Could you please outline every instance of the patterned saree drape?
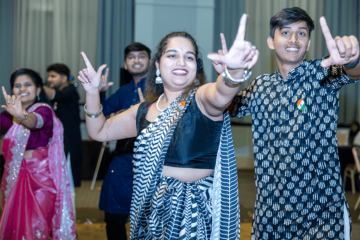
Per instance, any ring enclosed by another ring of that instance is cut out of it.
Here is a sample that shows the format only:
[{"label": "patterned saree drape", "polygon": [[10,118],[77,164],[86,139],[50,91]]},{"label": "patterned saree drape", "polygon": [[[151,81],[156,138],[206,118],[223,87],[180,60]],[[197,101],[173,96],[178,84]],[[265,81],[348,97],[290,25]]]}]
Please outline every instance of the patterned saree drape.
[{"label": "patterned saree drape", "polygon": [[164,161],[171,138],[177,123],[182,116],[191,101],[195,101],[195,89],[190,93],[185,105],[179,102],[180,96],[153,122],[141,132],[135,144],[134,155],[134,183],[130,222],[131,228],[130,239],[232,239],[239,239],[240,229],[240,214],[238,197],[237,174],[234,149],[232,139],[228,112],[224,116],[224,122],[216,162],[215,171],[212,175],[192,183],[185,183],[173,178],[162,176],[162,172]]}]

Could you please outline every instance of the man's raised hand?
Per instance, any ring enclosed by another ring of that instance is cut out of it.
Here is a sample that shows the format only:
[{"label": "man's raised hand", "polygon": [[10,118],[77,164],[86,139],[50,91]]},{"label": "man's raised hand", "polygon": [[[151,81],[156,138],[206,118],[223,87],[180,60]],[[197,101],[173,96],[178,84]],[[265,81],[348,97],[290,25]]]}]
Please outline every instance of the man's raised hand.
[{"label": "man's raised hand", "polygon": [[339,37],[332,38],[332,36],[326,21],[324,17],[320,17],[320,23],[321,27],[326,43],[328,51],[329,51],[330,57],[326,59],[322,62],[322,67],[328,67],[332,65],[344,65],[355,62],[359,56],[359,42],[357,38],[353,35],[349,36]]},{"label": "man's raised hand", "polygon": [[145,101],[145,99],[142,92],[141,88],[138,88],[138,90],[139,102],[141,103]]},{"label": "man's raised hand", "polygon": [[95,91],[93,90],[99,91],[99,87],[101,79],[101,74],[103,70],[106,66],[106,64],[104,64],[99,67],[97,72],[95,72],[95,71],[87,57],[85,53],[81,51],[81,54],[87,67],[79,72],[78,78],[79,80],[82,84],[86,92],[90,92]]},{"label": "man's raised hand", "polygon": [[99,91],[101,92],[105,92],[103,91],[109,90],[107,89],[115,83],[111,82],[107,82],[108,80],[109,68],[106,68],[105,74],[101,76],[101,80],[99,86]]}]

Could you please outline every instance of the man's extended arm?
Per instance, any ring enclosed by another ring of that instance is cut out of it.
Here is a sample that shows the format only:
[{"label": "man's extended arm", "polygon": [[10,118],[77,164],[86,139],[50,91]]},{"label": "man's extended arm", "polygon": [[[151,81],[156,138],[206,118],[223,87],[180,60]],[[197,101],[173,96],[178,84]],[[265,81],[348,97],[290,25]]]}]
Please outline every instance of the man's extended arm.
[{"label": "man's extended arm", "polygon": [[43,86],[43,88],[45,92],[45,93],[50,100],[53,100],[54,96],[55,98],[56,91],[53,89],[46,86]]}]

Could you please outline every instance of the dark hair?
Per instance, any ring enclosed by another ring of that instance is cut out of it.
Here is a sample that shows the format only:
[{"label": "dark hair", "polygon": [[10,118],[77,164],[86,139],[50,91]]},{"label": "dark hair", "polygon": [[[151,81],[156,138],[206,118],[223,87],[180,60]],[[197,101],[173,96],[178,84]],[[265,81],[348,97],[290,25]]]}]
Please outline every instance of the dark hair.
[{"label": "dark hair", "polygon": [[274,34],[276,29],[280,29],[284,26],[301,21],[305,21],[307,24],[309,31],[309,39],[311,35],[311,31],[315,29],[314,22],[311,18],[307,13],[307,12],[302,9],[298,7],[294,7],[292,8],[287,8],[283,9],[277,13],[271,18],[270,23],[270,35],[273,39],[274,38]]},{"label": "dark hair", "polygon": [[34,71],[30,69],[24,69],[26,68],[22,69],[19,69],[17,70],[11,75],[10,80],[11,89],[13,89],[16,78],[20,76],[25,75],[29,76],[33,82],[36,86],[36,87],[41,89],[39,96],[38,94],[39,99],[37,98],[36,98],[34,103],[40,102],[45,103],[51,105],[49,100],[43,88],[43,81],[39,74]]},{"label": "dark hair", "polygon": [[47,72],[53,71],[61,75],[66,75],[68,80],[72,80],[72,77],[70,75],[70,69],[64,64],[56,63],[54,64],[53,64],[47,67]]},{"label": "dark hair", "polygon": [[150,68],[149,72],[149,76],[146,82],[146,100],[156,100],[164,91],[163,84],[155,84],[156,74],[156,62],[160,63],[161,58],[166,49],[168,43],[171,38],[178,37],[182,37],[190,40],[194,48],[197,66],[196,79],[201,83],[197,85],[193,83],[184,91],[182,99],[185,99],[190,91],[196,87],[205,84],[206,80],[205,73],[203,67],[203,61],[199,52],[198,47],[193,37],[189,33],[181,31],[183,32],[173,32],[165,36],[160,42],[157,46],[157,51],[153,57]]},{"label": "dark hair", "polygon": [[135,43],[132,43],[125,48],[124,53],[124,58],[125,60],[127,56],[130,52],[135,51],[146,51],[148,55],[149,59],[151,59],[151,50],[149,48],[142,44],[138,42],[133,42]]}]

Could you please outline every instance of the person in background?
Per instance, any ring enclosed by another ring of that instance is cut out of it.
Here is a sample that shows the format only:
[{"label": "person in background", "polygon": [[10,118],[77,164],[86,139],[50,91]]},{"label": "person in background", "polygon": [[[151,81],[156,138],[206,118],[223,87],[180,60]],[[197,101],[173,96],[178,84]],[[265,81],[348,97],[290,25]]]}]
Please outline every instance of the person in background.
[{"label": "person in background", "polygon": [[47,67],[48,76],[47,81],[50,87],[44,86],[45,93],[52,102],[54,111],[57,116],[63,124],[64,128],[64,142],[66,155],[70,154],[71,169],[75,188],[81,186],[81,165],[83,150],[80,128],[80,113],[78,103],[79,105],[79,95],[74,85],[69,83],[70,78],[72,79],[69,68],[63,64],[56,63]]},{"label": "person in background", "polygon": [[270,35],[267,40],[269,48],[275,50],[278,68],[275,73],[262,75],[256,78],[249,87],[234,98],[232,115],[239,118],[252,114],[252,131],[254,150],[255,182],[257,195],[254,209],[251,239],[351,239],[351,221],[347,202],[341,179],[340,165],[336,133],[337,129],[340,89],[345,85],[358,82],[360,78],[359,43],[355,36],[332,37],[324,16],[320,18],[320,24],[330,56],[309,61],[303,58],[310,47],[311,39],[311,32],[314,28],[314,22],[304,10],[296,7],[283,9],[270,19]]},{"label": "person in background", "polygon": [[5,109],[0,116],[1,135],[4,135],[2,150],[5,160],[5,168],[1,183],[2,201],[2,214],[0,222],[0,239],[26,239],[30,240],[41,239],[49,239],[50,232],[53,240],[68,239],[76,239],[74,213],[71,196],[70,181],[64,150],[63,139],[63,125],[56,117],[43,90],[43,81],[37,73],[29,69],[19,69],[11,75],[10,82],[13,94],[12,96],[7,94],[3,86],[2,91],[7,105],[0,106]]},{"label": "person in background", "polygon": [[[130,212],[130,206],[132,193],[133,181],[132,163],[134,143],[135,138],[117,140],[116,148],[111,155],[113,158],[103,182],[101,192],[99,206],[100,210],[105,211],[105,217],[107,236],[109,240],[127,239],[126,230],[125,225],[128,219]],[[129,83],[123,86],[107,99],[105,99],[105,92],[112,83],[107,83],[108,69],[102,79],[102,83],[99,89],[101,93],[103,109],[103,113],[105,116],[128,109],[131,106],[143,101],[143,97],[142,92],[145,92],[145,84],[149,70],[151,53],[150,49],[141,43],[134,42],[126,47],[124,51],[125,61],[124,66],[133,77]]]}]

